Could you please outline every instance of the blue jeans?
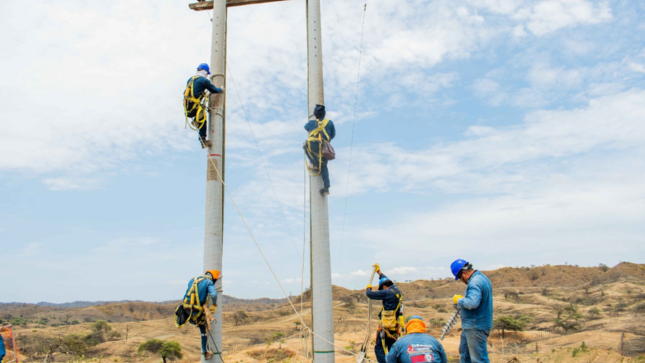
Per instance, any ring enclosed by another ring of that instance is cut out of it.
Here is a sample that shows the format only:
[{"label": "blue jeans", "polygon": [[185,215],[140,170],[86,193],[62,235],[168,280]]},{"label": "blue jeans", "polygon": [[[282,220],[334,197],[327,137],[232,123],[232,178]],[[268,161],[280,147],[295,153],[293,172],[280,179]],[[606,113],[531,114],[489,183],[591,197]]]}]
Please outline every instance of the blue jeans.
[{"label": "blue jeans", "polygon": [[487,341],[490,331],[480,330],[474,330],[468,329],[461,332],[461,339],[459,347],[459,351],[461,358],[459,363],[489,363],[490,361],[488,357],[487,346]]},{"label": "blue jeans", "polygon": [[306,152],[305,153],[313,165],[320,168],[320,174],[323,180],[324,187],[329,188],[330,186],[330,182],[329,173],[327,165],[329,161],[323,157],[322,160],[322,166],[318,165],[318,156],[319,142],[311,142],[311,146],[313,158]]},{"label": "blue jeans", "polygon": [[204,353],[208,351],[208,334],[205,325],[198,325],[201,335],[201,341],[202,353]]}]

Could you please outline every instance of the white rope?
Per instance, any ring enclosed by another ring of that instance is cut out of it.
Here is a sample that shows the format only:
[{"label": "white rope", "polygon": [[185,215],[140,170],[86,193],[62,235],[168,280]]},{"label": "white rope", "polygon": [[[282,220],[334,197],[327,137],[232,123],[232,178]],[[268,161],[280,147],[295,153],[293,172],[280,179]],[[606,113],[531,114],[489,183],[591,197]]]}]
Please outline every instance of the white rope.
[{"label": "white rope", "polygon": [[362,24],[358,66],[355,96],[355,101],[353,113],[352,129],[350,147],[347,180],[346,193],[344,207],[343,219],[338,264],[340,264],[342,257],[342,250],[344,239],[345,225],[347,208],[348,202],[351,168],[353,149],[354,134],[355,128],[356,114],[360,80],[360,73],[362,57],[363,41],[364,29],[366,10],[367,0],[364,1],[364,10]]}]

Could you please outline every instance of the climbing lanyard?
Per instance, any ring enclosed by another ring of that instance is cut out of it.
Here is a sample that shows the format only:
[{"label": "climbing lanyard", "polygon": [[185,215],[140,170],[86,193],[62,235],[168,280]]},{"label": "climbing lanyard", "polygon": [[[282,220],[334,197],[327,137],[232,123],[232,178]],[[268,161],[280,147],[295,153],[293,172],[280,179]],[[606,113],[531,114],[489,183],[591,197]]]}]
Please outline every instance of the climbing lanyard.
[{"label": "climbing lanyard", "polygon": [[[186,125],[192,129],[196,131],[200,129],[205,126],[206,120],[206,108],[203,102],[205,99],[206,93],[204,92],[197,98],[195,97],[194,92],[194,81],[201,76],[197,75],[192,77],[184,92],[184,101],[183,101],[186,120]],[[193,112],[196,110],[194,118],[194,125],[188,122],[189,113]]]}]

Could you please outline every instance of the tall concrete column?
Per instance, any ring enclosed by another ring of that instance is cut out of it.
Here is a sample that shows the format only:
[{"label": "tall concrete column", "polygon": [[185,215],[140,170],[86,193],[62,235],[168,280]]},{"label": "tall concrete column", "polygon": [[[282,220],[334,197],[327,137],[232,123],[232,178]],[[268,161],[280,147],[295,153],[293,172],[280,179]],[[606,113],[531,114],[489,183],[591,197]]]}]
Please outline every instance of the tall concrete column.
[{"label": "tall concrete column", "polygon": [[[314,359],[315,363],[333,363],[335,359],[334,346],[326,341],[334,342],[333,310],[331,282],[331,266],[329,232],[328,203],[328,198],[319,192],[323,187],[322,176],[310,177],[311,255],[311,260],[313,331],[325,339],[314,336],[313,341]],[[313,111],[316,104],[324,105],[322,54],[321,25],[320,0],[307,0],[308,74],[308,115],[313,115]]]},{"label": "tall concrete column", "polygon": [[[225,94],[211,94],[209,101],[209,111],[208,138],[211,142],[211,146],[207,150],[208,155],[207,161],[206,205],[205,220],[204,263],[204,270],[214,269],[222,271],[223,243],[224,197],[224,189],[216,168],[223,179],[224,175],[225,147]],[[211,54],[211,79],[217,87],[225,86],[226,64],[226,49],[227,11],[226,0],[214,0]],[[205,360],[202,355],[202,362],[215,363],[223,362],[221,355],[223,349],[222,340],[222,284],[221,279],[215,285],[218,292],[219,306],[215,315],[216,320],[212,326],[211,334],[208,338],[210,347],[214,354],[210,360]],[[211,336],[215,342],[211,341]]]}]

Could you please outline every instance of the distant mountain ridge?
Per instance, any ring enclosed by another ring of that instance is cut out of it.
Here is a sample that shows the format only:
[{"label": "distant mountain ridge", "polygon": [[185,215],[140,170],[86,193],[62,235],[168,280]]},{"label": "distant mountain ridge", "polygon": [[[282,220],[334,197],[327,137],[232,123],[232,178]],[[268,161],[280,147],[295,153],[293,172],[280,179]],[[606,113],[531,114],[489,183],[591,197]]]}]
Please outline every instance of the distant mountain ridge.
[{"label": "distant mountain ridge", "polygon": [[[77,301],[62,303],[40,302],[34,304],[18,302],[8,302],[6,303],[0,302],[0,305],[33,305],[45,307],[66,308],[81,308],[111,304],[136,303],[145,302],[140,300],[122,300],[118,301]],[[246,299],[242,299],[227,295],[223,295],[221,302],[223,304],[282,304],[287,302],[287,299],[274,299],[268,298]],[[152,302],[147,303],[164,305],[175,304],[179,303],[179,300],[168,300],[170,301]]]}]

